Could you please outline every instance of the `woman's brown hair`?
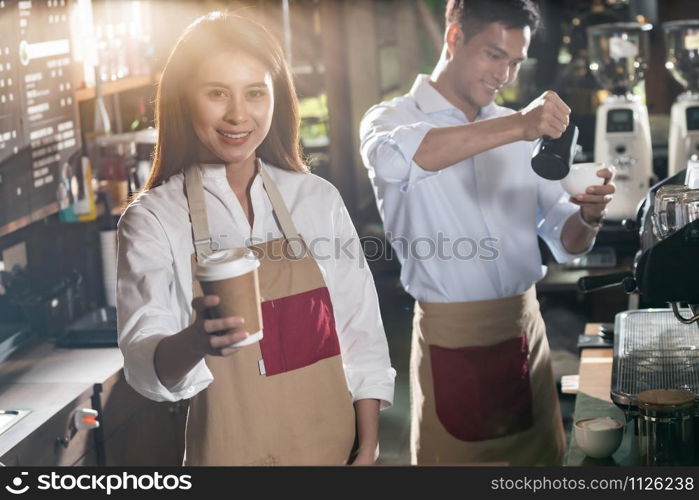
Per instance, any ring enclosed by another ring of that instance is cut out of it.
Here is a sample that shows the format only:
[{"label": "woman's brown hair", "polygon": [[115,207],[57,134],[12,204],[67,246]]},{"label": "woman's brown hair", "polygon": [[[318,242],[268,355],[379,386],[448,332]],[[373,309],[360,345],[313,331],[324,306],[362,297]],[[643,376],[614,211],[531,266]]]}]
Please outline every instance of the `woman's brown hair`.
[{"label": "woman's brown hair", "polygon": [[241,50],[260,60],[272,73],[275,102],[270,131],[256,151],[257,156],[265,162],[284,169],[307,173],[307,168],[303,162],[299,140],[299,119],[298,102],[294,85],[280,45],[264,27],[251,19],[237,15],[216,11],[201,17],[188,26],[172,50],[161,77],[156,95],[155,122],[158,129],[158,139],[155,147],[152,170],[144,188],[150,190],[197,161],[197,138],[192,126],[185,93],[187,82],[197,70],[202,61],[212,54],[230,50]]}]

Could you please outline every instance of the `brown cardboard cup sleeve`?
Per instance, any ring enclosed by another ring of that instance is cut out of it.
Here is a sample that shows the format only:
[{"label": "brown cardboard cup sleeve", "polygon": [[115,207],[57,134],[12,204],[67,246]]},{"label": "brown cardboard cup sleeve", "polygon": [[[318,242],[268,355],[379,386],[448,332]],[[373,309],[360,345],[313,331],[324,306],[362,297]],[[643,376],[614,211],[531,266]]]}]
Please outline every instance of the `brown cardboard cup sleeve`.
[{"label": "brown cardboard cup sleeve", "polygon": [[200,259],[197,265],[196,277],[200,283],[204,293],[208,295],[218,295],[220,299],[219,305],[211,309],[214,317],[219,318],[231,316],[243,316],[245,330],[249,332],[250,336],[244,340],[235,344],[235,348],[252,344],[262,339],[263,335],[258,272],[260,262],[248,248],[238,248],[218,251]]}]

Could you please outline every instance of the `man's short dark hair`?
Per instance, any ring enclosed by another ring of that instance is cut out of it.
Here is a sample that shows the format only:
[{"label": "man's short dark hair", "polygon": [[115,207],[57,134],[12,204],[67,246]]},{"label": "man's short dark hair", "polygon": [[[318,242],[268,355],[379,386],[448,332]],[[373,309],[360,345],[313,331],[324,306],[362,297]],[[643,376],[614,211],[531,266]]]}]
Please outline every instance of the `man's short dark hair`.
[{"label": "man's short dark hair", "polygon": [[540,14],[538,6],[531,0],[448,0],[446,11],[446,19],[447,25],[453,23],[458,24],[464,35],[464,42],[468,40],[478,33],[487,25],[494,22],[501,22],[508,28],[523,28],[528,26],[531,30],[533,36],[540,24]]}]

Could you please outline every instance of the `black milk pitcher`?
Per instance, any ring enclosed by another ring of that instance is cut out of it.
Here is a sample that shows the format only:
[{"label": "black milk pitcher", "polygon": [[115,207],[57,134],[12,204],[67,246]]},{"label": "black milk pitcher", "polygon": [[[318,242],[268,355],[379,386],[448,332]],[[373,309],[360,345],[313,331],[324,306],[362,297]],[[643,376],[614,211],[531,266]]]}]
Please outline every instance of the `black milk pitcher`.
[{"label": "black milk pitcher", "polygon": [[531,164],[534,171],[540,176],[549,180],[562,180],[568,173],[573,160],[577,143],[578,133],[578,127],[571,123],[560,137],[556,139],[552,139],[547,136],[543,136],[538,152],[532,159]]}]

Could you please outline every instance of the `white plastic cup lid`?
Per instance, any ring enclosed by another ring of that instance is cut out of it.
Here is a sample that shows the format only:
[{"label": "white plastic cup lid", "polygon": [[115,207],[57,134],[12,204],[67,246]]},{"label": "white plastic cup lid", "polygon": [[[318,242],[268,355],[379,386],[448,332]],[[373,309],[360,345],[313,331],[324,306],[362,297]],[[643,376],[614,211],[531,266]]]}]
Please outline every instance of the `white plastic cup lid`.
[{"label": "white plastic cup lid", "polygon": [[196,276],[199,281],[213,281],[232,278],[240,276],[252,271],[259,267],[260,263],[250,249],[246,248],[230,249],[217,251],[201,259],[197,266]]}]

